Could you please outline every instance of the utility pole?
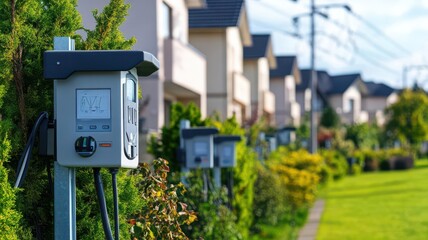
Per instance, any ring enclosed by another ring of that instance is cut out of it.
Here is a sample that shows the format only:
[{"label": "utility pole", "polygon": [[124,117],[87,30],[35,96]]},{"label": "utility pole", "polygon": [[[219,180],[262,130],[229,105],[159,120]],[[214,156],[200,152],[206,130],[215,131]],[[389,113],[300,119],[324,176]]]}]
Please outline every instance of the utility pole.
[{"label": "utility pole", "polygon": [[[328,15],[324,14],[318,10],[324,8],[342,8],[349,12],[352,12],[350,7],[345,4],[339,4],[315,5],[315,0],[311,0],[310,9],[311,7],[310,16],[310,64],[310,84],[311,96],[310,119],[310,142],[309,149],[311,153],[316,153],[318,148],[317,133],[317,117],[316,113],[317,103],[317,96],[318,82],[315,63],[316,56],[315,51],[316,44],[315,43],[316,38],[315,25],[315,16],[316,14],[328,19]],[[293,22],[297,22],[300,17],[307,15],[307,13],[293,18]]]},{"label": "utility pole", "polygon": [[403,74],[402,78],[403,82],[403,91],[406,87],[407,89],[407,73],[411,70],[428,70],[428,65],[410,65],[408,66],[404,66],[403,69]]},{"label": "utility pole", "polygon": [[311,49],[311,62],[310,66],[311,72],[310,76],[311,98],[310,121],[310,129],[311,133],[310,140],[310,153],[316,153],[318,145],[317,136],[316,110],[317,100],[317,75],[315,69],[315,12],[316,14],[315,0],[311,0],[311,11],[310,15],[311,29],[310,45]]}]

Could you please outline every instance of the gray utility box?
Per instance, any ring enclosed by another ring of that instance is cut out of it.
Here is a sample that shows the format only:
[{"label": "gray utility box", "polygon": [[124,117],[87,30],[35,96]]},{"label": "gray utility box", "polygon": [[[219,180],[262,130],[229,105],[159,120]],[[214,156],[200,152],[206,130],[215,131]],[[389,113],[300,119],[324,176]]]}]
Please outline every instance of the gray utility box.
[{"label": "gray utility box", "polygon": [[218,135],[214,136],[214,144],[215,152],[214,156],[215,160],[215,167],[226,168],[231,167],[235,167],[236,165],[236,142],[239,142],[241,139],[241,137],[236,135]]},{"label": "gray utility box", "polygon": [[59,164],[68,167],[115,167],[136,168],[139,162],[138,149],[138,75],[147,76],[158,70],[159,63],[151,54],[139,51],[47,51],[44,56],[45,78],[55,80],[56,134],[56,156]]},{"label": "gray utility box", "polygon": [[214,168],[214,147],[213,140],[214,134],[218,134],[218,129],[214,128],[190,128],[188,129],[181,129],[181,136],[184,142],[184,149],[185,159],[184,164],[186,168]]}]

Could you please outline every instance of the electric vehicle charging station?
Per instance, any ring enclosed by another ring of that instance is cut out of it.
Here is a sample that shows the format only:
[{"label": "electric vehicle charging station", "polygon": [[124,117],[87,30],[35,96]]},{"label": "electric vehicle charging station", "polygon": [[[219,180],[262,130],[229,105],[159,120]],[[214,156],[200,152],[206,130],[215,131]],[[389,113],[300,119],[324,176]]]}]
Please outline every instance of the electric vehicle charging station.
[{"label": "electric vehicle charging station", "polygon": [[136,168],[138,164],[138,72],[146,76],[157,70],[159,64],[151,54],[139,51],[47,51],[44,56],[45,78],[50,79],[57,79],[55,91],[56,99],[56,152],[59,165],[68,167],[115,167]]},{"label": "electric vehicle charging station", "polygon": [[[103,226],[107,239],[113,239],[109,223],[103,194],[101,178],[99,174],[99,167],[109,167],[111,171],[114,185],[116,172],[118,167],[134,168],[138,166],[138,76],[148,76],[157,71],[159,67],[159,62],[152,54],[140,51],[74,51],[74,40],[68,37],[54,37],[54,51],[47,51],[44,55],[44,78],[54,80],[55,151],[56,160],[54,164],[54,221],[55,239],[76,239],[76,172],[75,167],[94,167],[94,180],[100,184],[96,185],[100,208],[106,210],[101,212],[103,220]],[[115,239],[119,239],[117,189],[113,188],[115,199]]]},{"label": "electric vehicle charging station", "polygon": [[239,142],[241,139],[241,137],[236,135],[215,135],[214,138],[215,153],[214,157],[215,161],[215,167],[223,168],[234,167],[236,166],[236,142]]},{"label": "electric vehicle charging station", "polygon": [[184,142],[184,156],[184,164],[185,168],[191,169],[198,168],[214,168],[214,137],[213,135],[218,133],[218,129],[214,128],[188,128],[186,129],[181,129],[181,136]]}]

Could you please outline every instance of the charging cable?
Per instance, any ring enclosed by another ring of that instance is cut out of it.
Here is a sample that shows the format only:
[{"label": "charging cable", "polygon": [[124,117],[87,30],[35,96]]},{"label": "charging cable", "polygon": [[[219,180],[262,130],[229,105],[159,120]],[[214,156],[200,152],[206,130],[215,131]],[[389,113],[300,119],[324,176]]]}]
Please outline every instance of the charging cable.
[{"label": "charging cable", "polygon": [[118,196],[117,181],[117,177],[118,169],[116,168],[112,168],[111,167],[110,172],[112,176],[112,184],[113,192],[114,210],[114,219],[115,223],[114,227],[115,233],[115,239],[118,240],[119,240],[119,211]]},{"label": "charging cable", "polygon": [[16,188],[21,187],[22,184],[24,179],[25,179],[28,168],[31,158],[31,152],[34,145],[35,140],[37,131],[40,127],[43,122],[48,120],[48,113],[46,112],[42,112],[37,119],[35,124],[32,129],[31,133],[28,139],[26,146],[25,146],[23,154],[22,154],[18,164],[17,173],[16,179],[14,187]]},{"label": "charging cable", "polygon": [[94,176],[94,181],[96,189],[99,204],[103,227],[105,235],[107,240],[113,240],[113,238],[109,221],[104,192],[102,181],[100,173],[100,168],[93,168]]}]

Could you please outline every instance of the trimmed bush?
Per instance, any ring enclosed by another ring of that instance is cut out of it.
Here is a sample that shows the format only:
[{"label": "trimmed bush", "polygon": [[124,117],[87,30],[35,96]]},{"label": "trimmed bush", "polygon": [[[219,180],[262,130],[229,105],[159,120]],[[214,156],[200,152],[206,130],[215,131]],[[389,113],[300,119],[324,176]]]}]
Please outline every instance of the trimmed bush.
[{"label": "trimmed bush", "polygon": [[267,166],[273,173],[278,174],[282,183],[286,188],[287,192],[287,204],[290,205],[292,210],[296,210],[302,207],[306,208],[312,205],[316,198],[317,188],[321,178],[321,171],[323,162],[321,156],[317,154],[314,155],[310,154],[305,150],[301,150],[290,152],[281,146],[278,151],[273,154],[271,161],[267,162]]},{"label": "trimmed bush", "polygon": [[255,189],[254,196],[254,207],[253,211],[254,217],[254,225],[257,227],[258,224],[263,224],[276,225],[280,220],[284,218],[287,210],[286,197],[286,189],[281,183],[280,177],[276,174],[270,171],[260,164],[258,164],[257,180],[256,180],[254,188]]},{"label": "trimmed bush", "polygon": [[348,170],[348,165],[347,160],[340,152],[332,150],[322,150],[324,151],[320,151],[320,153],[325,163],[331,170],[331,172],[333,180],[338,180],[342,178],[347,174]]}]

